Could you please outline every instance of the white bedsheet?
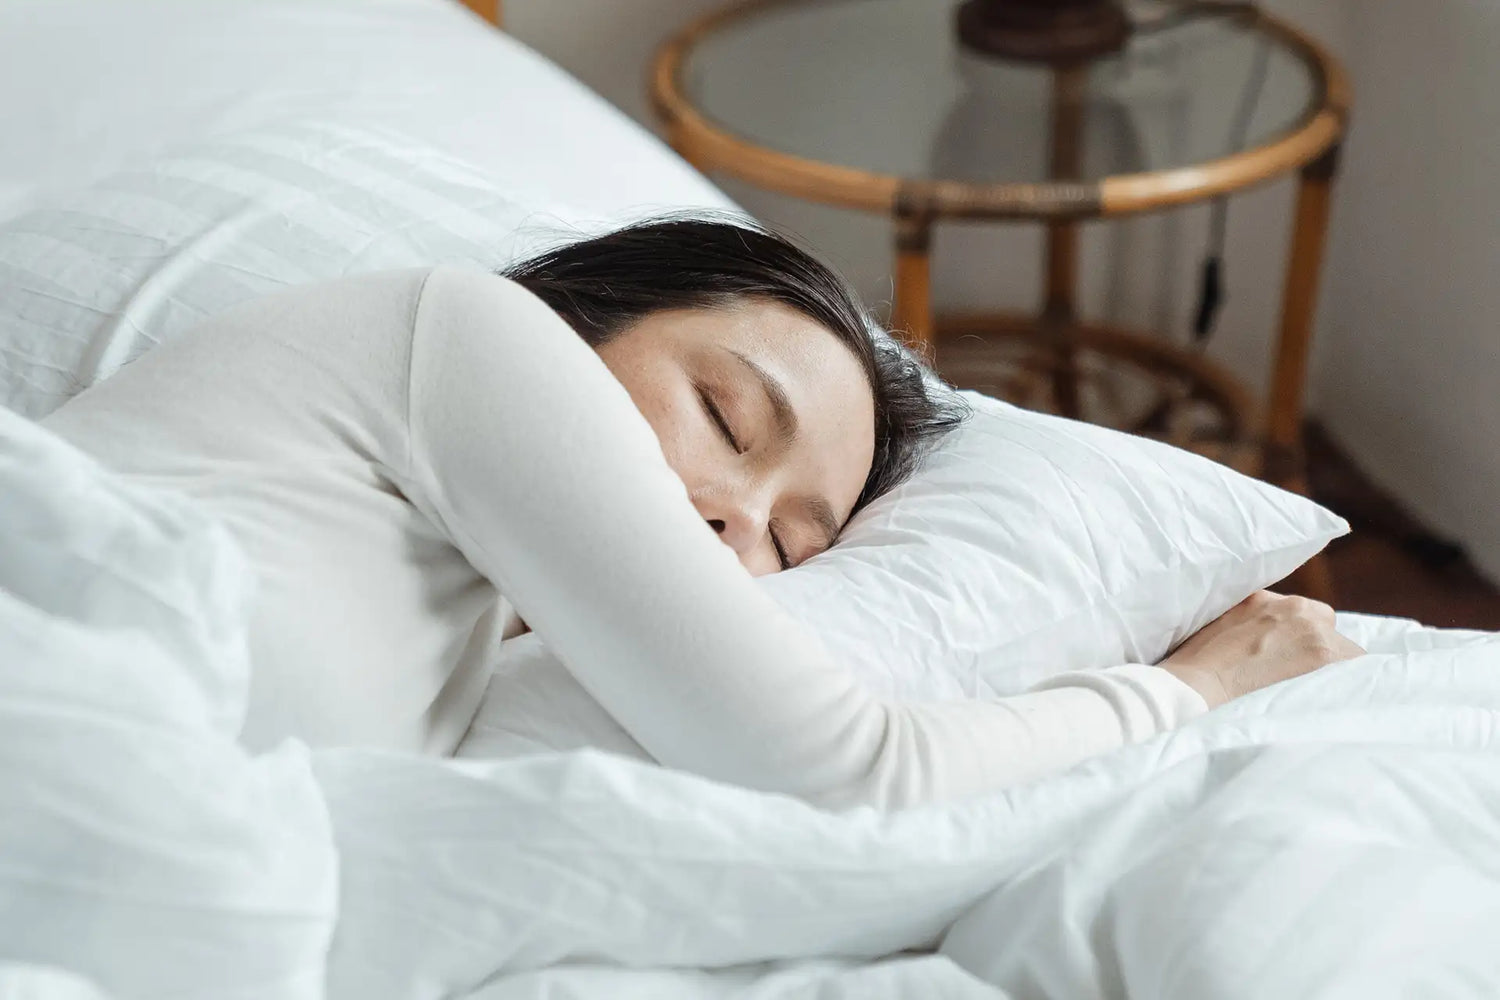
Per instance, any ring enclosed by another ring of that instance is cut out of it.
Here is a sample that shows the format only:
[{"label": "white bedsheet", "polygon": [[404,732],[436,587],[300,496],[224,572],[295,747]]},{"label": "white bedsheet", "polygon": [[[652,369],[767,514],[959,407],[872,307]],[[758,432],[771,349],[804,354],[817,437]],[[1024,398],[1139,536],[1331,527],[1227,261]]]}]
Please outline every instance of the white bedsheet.
[{"label": "white bedsheet", "polygon": [[542,57],[474,17],[452,0],[15,0],[0,4],[0,122],[5,125],[0,170],[0,219],[17,214],[47,191],[73,189],[183,143],[296,121],[318,119],[403,133],[480,168],[502,190],[531,192],[533,205],[560,202],[605,218],[652,209],[731,205],[717,189],[619,111]]},{"label": "white bedsheet", "polygon": [[1500,637],[1389,627],[1389,649],[1244,699],[1180,731],[1004,795],[892,815],[819,812],[795,800],[745,791],[592,750],[488,762],[444,761],[353,750],[245,756],[232,745],[231,723],[243,696],[242,569],[216,530],[175,500],[124,487],[34,425],[2,412],[0,419],[0,799],[0,966],[0,987],[64,981],[37,966],[84,974],[110,996],[408,998],[643,997],[1087,997],[1494,996],[1500,989],[1500,675]]}]

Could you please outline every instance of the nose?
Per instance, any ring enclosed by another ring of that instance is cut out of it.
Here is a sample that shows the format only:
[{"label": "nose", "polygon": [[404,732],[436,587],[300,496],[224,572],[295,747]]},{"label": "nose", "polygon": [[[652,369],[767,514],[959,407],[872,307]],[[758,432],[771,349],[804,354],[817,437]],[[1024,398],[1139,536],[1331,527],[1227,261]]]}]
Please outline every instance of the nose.
[{"label": "nose", "polygon": [[769,513],[768,506],[750,494],[722,495],[695,498],[694,502],[700,514],[715,531],[723,542],[731,547],[742,559],[751,554],[765,536],[768,529]]}]

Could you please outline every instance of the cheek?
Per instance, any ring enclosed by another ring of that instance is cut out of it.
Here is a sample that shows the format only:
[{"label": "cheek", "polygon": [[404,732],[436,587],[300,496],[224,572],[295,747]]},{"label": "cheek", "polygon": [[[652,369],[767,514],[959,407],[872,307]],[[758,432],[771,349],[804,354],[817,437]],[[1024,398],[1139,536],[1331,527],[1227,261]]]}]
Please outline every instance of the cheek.
[{"label": "cheek", "polygon": [[663,351],[642,349],[645,344],[638,331],[624,334],[599,348],[599,355],[625,389],[654,432],[667,462],[692,494],[707,486],[710,472],[704,465],[713,445],[712,432],[690,380],[679,364]]},{"label": "cheek", "polygon": [[627,386],[633,400],[655,434],[667,463],[691,491],[699,487],[704,473],[702,466],[706,448],[703,427],[704,421],[697,412],[699,404],[694,393],[658,383],[643,383],[635,387]]}]

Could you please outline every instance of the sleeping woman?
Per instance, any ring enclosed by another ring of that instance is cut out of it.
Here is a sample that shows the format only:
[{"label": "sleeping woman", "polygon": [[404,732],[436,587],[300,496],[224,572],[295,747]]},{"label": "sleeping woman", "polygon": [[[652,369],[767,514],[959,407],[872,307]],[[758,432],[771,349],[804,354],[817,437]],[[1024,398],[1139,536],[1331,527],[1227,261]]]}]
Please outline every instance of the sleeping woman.
[{"label": "sleeping woman", "polygon": [[827,267],[776,235],[735,223],[676,220],[644,223],[558,249],[497,275],[454,267],[373,274],[290,291],[231,310],[138,361],[57,411],[46,424],[117,471],[191,494],[231,528],[260,578],[250,633],[254,677],[242,741],[258,749],[295,736],[315,745],[358,745],[451,754],[477,710],[497,644],[531,626],[600,704],[659,762],[732,783],[797,795],[827,806],[895,807],[974,794],[1057,771],[1093,754],[1154,735],[1238,695],[1360,653],[1334,632],[1326,606],[1259,594],[1200,632],[1159,666],[1135,665],[1064,675],[1031,692],[1000,700],[917,704],[874,696],[751,579],[801,563],[827,548],[853,513],[911,472],[923,448],[960,416],[925,389],[919,368],[872,332],[849,290]]}]

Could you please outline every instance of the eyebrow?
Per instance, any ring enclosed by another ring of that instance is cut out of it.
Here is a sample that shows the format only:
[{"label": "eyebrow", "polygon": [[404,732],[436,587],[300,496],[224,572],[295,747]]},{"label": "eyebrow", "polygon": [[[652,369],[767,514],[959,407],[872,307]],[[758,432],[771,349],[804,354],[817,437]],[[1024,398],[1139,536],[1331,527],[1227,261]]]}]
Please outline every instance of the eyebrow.
[{"label": "eyebrow", "polygon": [[738,351],[730,350],[730,354],[750,371],[757,381],[768,399],[778,434],[784,443],[788,443],[796,438],[798,431],[798,419],[785,388],[780,381],[750,358]]}]

